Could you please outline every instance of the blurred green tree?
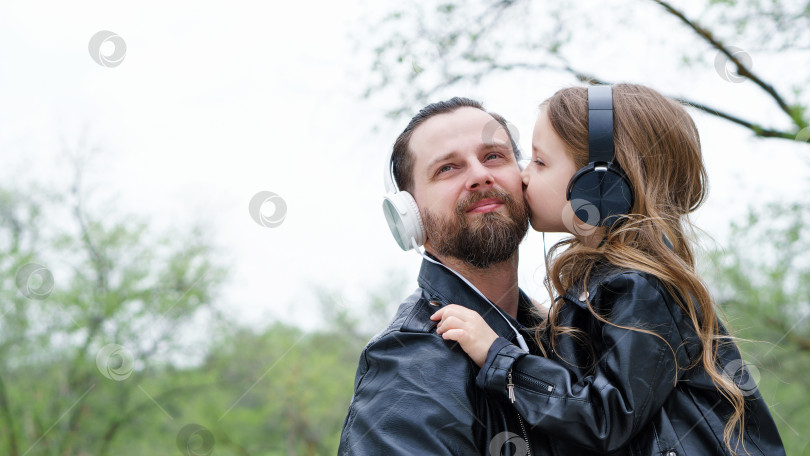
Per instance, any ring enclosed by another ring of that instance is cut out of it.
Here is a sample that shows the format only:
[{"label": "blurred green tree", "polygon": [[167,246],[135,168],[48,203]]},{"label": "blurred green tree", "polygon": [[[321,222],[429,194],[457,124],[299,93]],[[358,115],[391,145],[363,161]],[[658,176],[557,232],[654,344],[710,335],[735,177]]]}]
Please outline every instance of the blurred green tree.
[{"label": "blurred green tree", "polygon": [[314,287],[326,326],[309,332],[290,324],[275,323],[263,329],[251,329],[231,322],[217,310],[218,289],[226,276],[226,268],[214,262],[216,251],[206,230],[198,224],[185,232],[156,233],[149,223],[108,208],[89,210],[81,192],[81,166],[77,163],[75,182],[68,196],[38,188],[24,192],[0,188],[0,279],[4,296],[0,303],[0,454],[12,456],[45,455],[209,455],[334,455],[352,392],[359,354],[373,332],[384,326],[405,293],[399,273],[359,302],[348,303],[342,292]]},{"label": "blurred green tree", "polygon": [[143,419],[164,419],[170,404],[202,386],[193,384],[153,384],[151,379],[168,365],[200,362],[205,354],[206,337],[194,337],[219,318],[212,304],[226,271],[212,261],[213,248],[203,227],[194,227],[190,232],[158,234],[149,231],[147,221],[117,214],[113,209],[94,214],[86,210],[81,188],[81,166],[77,164],[74,184],[68,197],[36,187],[29,193],[0,188],[0,280],[4,296],[0,303],[0,453],[11,456],[38,455],[106,455],[122,430]]},{"label": "blurred green tree", "polygon": [[740,346],[752,376],[769,405],[786,447],[787,454],[802,454],[810,442],[803,430],[810,428],[810,384],[807,374],[810,358],[810,260],[807,254],[810,249],[810,233],[806,228],[810,223],[810,203],[774,203],[761,208],[751,209],[745,221],[733,223],[728,246],[724,249],[712,251],[706,258],[707,281],[713,288],[718,304],[725,312],[735,336],[741,339]]},{"label": "blurred green tree", "polygon": [[334,455],[337,451],[340,435],[352,395],[355,375],[361,350],[373,334],[384,327],[405,295],[403,275],[392,272],[387,282],[370,290],[366,296],[348,303],[343,293],[337,290],[316,289],[325,327],[309,333],[288,324],[276,323],[261,331],[233,327],[219,338],[204,362],[196,371],[211,374],[221,387],[213,394],[205,393],[206,401],[189,402],[182,413],[185,421],[205,423],[215,437],[218,455],[222,451],[235,455]]}]

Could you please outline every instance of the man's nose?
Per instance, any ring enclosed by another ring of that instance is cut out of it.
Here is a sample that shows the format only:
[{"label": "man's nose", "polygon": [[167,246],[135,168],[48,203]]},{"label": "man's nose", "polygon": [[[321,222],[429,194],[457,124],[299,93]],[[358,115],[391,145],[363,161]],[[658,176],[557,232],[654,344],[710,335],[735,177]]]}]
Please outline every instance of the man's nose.
[{"label": "man's nose", "polygon": [[470,165],[470,166],[467,184],[467,188],[471,190],[489,187],[494,185],[494,178],[489,167],[485,166],[481,163],[476,161]]}]

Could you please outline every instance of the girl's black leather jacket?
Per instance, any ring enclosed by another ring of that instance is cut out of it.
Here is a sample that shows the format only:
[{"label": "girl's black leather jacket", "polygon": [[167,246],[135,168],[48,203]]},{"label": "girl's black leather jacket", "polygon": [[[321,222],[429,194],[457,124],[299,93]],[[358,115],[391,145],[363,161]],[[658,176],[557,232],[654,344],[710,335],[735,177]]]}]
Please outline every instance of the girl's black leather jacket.
[{"label": "girl's black leather jacket", "polygon": [[[477,377],[477,383],[491,398],[512,401],[533,435],[548,437],[550,455],[627,455],[698,456],[731,454],[722,441],[725,419],[732,410],[700,363],[693,366],[699,347],[693,325],[679,305],[656,278],[644,273],[612,269],[590,278],[587,290],[575,289],[566,294],[559,313],[559,324],[583,329],[593,350],[568,335],[560,336],[549,358],[529,355],[505,339],[498,339],[490,349],[487,359]],[[752,376],[742,362],[739,351],[732,342],[721,345],[718,361],[726,374],[742,387],[746,395],[744,444],[736,448],[739,454],[776,456],[786,454],[776,427]],[[597,312],[615,325],[648,329],[661,337],[617,327],[598,320],[586,306],[586,296]]]}]

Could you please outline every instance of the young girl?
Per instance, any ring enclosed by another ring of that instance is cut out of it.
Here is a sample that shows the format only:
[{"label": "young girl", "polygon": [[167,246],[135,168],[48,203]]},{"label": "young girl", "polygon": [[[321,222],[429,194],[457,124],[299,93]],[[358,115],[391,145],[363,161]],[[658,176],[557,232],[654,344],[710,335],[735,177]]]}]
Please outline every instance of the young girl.
[{"label": "young girl", "polygon": [[706,198],[707,180],[696,126],[681,105],[643,86],[624,84],[612,86],[614,163],[623,171],[633,195],[629,212],[599,226],[586,225],[574,215],[583,201],[570,200],[569,183],[576,172],[589,164],[589,109],[587,88],[565,88],[543,103],[533,133],[532,162],[522,173],[533,229],[545,232],[568,232],[574,236],[553,246],[548,256],[546,284],[554,299],[547,318],[535,332],[544,356],[533,356],[496,335],[476,312],[454,304],[438,310],[431,319],[440,320],[436,331],[446,339],[456,341],[481,368],[476,383],[490,396],[511,402],[527,423],[530,432],[543,433],[559,455],[619,454],[640,455],[785,455],[775,424],[735,345],[719,321],[708,290],[696,273],[693,251],[688,241],[689,216]]}]

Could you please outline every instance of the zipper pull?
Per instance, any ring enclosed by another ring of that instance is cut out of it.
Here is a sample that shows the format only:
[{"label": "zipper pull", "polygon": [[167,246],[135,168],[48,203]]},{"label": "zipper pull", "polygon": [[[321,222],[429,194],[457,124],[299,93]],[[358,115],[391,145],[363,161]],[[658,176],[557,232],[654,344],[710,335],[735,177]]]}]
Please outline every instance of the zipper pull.
[{"label": "zipper pull", "polygon": [[507,384],[508,396],[511,402],[515,403],[514,386],[512,378],[512,370],[511,368],[508,372],[508,382]]}]

